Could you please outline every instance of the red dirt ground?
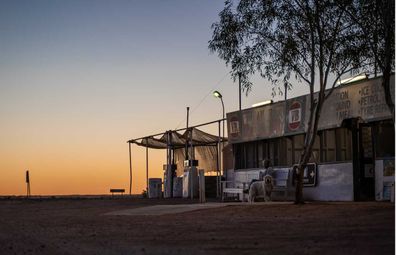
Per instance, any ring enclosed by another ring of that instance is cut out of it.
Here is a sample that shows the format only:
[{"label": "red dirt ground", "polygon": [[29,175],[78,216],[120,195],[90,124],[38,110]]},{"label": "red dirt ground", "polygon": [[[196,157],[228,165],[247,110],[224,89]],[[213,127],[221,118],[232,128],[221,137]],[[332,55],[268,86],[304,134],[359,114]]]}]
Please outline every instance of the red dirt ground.
[{"label": "red dirt ground", "polygon": [[114,211],[152,205],[190,203],[190,200],[113,199],[108,198],[96,199],[43,199],[27,200],[2,198],[0,202],[0,254],[217,254],[360,254],[395,254],[395,217],[394,204],[386,202],[338,203],[310,203],[300,206],[285,204],[269,204],[261,203],[257,206],[240,205],[158,216],[109,216],[103,214]]}]

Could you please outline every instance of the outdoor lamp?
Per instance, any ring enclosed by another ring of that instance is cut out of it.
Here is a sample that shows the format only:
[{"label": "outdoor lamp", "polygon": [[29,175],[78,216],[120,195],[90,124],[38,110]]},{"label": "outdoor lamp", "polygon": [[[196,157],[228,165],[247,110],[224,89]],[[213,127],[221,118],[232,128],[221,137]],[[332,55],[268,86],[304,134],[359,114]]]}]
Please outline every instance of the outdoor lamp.
[{"label": "outdoor lamp", "polygon": [[222,96],[220,92],[216,91],[215,92],[214,90],[213,95],[218,98],[222,98]]},{"label": "outdoor lamp", "polygon": [[[222,98],[222,94],[218,91],[214,91],[213,94],[213,96],[220,99],[221,100],[222,108],[222,128],[223,130],[222,135],[222,139],[221,148],[222,146],[221,153],[221,159],[225,158],[224,157],[223,153],[224,145],[225,126],[225,112],[224,103]],[[219,182],[220,184],[220,180],[218,178],[218,184],[217,195],[218,197],[220,193],[219,188],[220,190]],[[224,168],[222,160],[220,160],[220,163]]]}]

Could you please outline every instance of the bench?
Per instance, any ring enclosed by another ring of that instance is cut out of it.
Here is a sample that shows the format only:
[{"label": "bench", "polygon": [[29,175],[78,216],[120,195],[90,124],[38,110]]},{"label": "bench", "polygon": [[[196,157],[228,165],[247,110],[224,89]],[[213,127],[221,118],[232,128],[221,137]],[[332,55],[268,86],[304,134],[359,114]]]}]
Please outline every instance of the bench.
[{"label": "bench", "polygon": [[[239,200],[243,201],[245,200],[245,196],[244,189],[247,189],[248,185],[248,183],[240,183],[240,185],[236,185],[238,184],[231,181],[223,181],[221,182],[222,186],[222,201],[224,201],[226,194],[237,194],[239,199]],[[230,184],[234,187],[227,187],[227,184]],[[239,187],[241,186],[242,188]]]},{"label": "bench", "polygon": [[[289,188],[290,190],[291,178],[290,176],[292,172],[288,169],[277,169],[279,170],[274,170],[273,175],[274,185],[273,192],[283,192],[283,198],[286,200],[288,196]],[[237,194],[240,201],[245,201],[245,195],[249,194],[242,192],[246,189],[248,189],[250,182],[238,182],[226,181],[222,181],[222,202],[227,194]],[[227,187],[227,183],[230,183],[232,187]],[[263,196],[258,196],[258,198],[263,198]]]},{"label": "bench", "polygon": [[125,189],[110,189],[110,191],[112,194],[113,197],[114,195],[114,193],[121,193],[123,195],[125,193]]}]

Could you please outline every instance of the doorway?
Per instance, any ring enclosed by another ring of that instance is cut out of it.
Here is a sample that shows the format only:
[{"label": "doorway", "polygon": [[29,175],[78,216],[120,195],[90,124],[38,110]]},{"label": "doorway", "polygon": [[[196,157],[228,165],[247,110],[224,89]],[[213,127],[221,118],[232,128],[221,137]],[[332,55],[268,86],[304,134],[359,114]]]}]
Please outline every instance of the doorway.
[{"label": "doorway", "polygon": [[357,185],[355,191],[358,194],[355,194],[355,200],[362,201],[371,201],[375,199],[375,156],[374,143],[373,141],[374,137],[373,126],[368,124],[361,123],[359,126],[358,145],[358,159],[357,166],[353,167],[358,171],[355,171],[357,183],[354,184]]}]

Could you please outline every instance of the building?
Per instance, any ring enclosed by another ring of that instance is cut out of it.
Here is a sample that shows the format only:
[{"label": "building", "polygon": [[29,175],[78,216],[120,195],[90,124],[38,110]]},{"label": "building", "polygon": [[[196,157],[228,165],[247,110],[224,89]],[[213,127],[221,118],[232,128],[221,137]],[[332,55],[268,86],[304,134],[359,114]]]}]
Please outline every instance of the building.
[{"label": "building", "polygon": [[[337,201],[389,200],[394,183],[395,129],[391,114],[386,104],[380,78],[373,78],[342,85],[336,87],[323,106],[318,128],[319,131],[314,146],[309,168],[305,179],[304,198],[308,200]],[[233,167],[227,170],[227,180],[237,183],[247,182],[258,177],[258,173],[263,167],[263,161],[268,158],[273,162],[274,170],[291,169],[296,164],[303,149],[304,139],[304,134],[307,129],[307,119],[309,115],[310,96],[306,95],[288,100],[234,112],[227,113],[228,136],[229,142],[232,146],[233,158]],[[394,101],[394,74],[391,78],[392,96]],[[294,198],[292,193],[289,199]],[[289,185],[293,185],[291,180]]]}]

